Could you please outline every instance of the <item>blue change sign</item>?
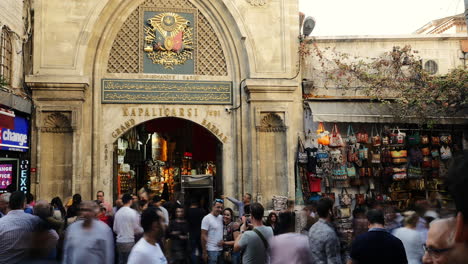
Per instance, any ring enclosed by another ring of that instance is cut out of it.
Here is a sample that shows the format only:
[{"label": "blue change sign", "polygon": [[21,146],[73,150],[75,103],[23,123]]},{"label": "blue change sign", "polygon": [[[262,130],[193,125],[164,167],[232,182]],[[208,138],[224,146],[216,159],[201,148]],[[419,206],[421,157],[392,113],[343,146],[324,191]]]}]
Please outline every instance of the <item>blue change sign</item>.
[{"label": "blue change sign", "polygon": [[29,126],[28,121],[24,118],[16,116],[14,120],[14,129],[11,129],[0,127],[0,150],[18,151],[23,152],[27,152],[29,148],[28,137]]}]

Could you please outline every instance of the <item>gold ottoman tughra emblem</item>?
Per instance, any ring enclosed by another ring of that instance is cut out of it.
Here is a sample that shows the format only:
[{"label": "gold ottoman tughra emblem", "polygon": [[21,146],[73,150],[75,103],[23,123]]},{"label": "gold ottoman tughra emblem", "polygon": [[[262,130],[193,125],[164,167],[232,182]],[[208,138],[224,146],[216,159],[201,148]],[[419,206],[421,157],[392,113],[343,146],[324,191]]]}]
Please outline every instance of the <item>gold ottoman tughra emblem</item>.
[{"label": "gold ottoman tughra emblem", "polygon": [[174,66],[178,65],[182,65],[188,60],[193,58],[193,28],[191,25],[190,21],[178,14],[171,12],[166,12],[155,15],[154,17],[147,20],[147,24],[144,28],[144,37],[145,45],[144,50],[149,59],[155,64],[159,64],[163,66],[167,69],[174,69]]}]

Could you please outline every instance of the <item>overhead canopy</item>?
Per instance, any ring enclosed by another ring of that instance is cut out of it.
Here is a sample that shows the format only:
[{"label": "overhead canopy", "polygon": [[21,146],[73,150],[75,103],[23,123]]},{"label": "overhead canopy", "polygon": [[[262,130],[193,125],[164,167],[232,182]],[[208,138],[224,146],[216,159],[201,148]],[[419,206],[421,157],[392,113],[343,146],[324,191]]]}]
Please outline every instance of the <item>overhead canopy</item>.
[{"label": "overhead canopy", "polygon": [[31,114],[32,109],[31,106],[32,106],[31,101],[21,98],[21,97],[8,92],[2,91],[0,91],[0,104],[14,109],[28,114]]},{"label": "overhead canopy", "polygon": [[[396,118],[391,113],[390,105],[380,104],[382,103],[363,102],[323,101],[307,101],[308,104],[312,112],[312,120],[315,122],[345,122],[368,123],[391,123],[396,122],[401,123],[401,121],[398,122]],[[464,116],[456,117],[442,117],[438,118],[436,123],[443,124],[468,124],[468,116]],[[414,117],[405,121],[405,123],[418,123],[418,118]]]}]

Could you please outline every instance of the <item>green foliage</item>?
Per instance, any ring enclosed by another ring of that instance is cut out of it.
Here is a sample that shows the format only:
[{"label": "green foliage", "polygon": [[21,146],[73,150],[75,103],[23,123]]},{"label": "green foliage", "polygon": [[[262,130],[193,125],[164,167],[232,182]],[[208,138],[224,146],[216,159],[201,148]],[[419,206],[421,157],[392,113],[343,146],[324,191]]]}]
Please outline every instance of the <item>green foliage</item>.
[{"label": "green foliage", "polygon": [[410,46],[401,47],[394,47],[392,51],[386,52],[376,58],[363,58],[353,57],[349,54],[337,52],[329,49],[321,50],[314,44],[314,50],[312,54],[318,62],[314,67],[315,78],[322,78],[325,88],[332,87],[344,89],[354,89],[371,99],[390,105],[394,115],[401,119],[416,118],[422,123],[430,124],[434,118],[466,114],[468,104],[467,100],[468,86],[468,70],[461,68],[452,69],[447,75],[432,75],[423,69],[420,59],[417,55],[417,51],[412,50]]},{"label": "green foliage", "polygon": [[7,85],[8,84],[6,79],[1,75],[0,76],[0,88],[5,88]]}]

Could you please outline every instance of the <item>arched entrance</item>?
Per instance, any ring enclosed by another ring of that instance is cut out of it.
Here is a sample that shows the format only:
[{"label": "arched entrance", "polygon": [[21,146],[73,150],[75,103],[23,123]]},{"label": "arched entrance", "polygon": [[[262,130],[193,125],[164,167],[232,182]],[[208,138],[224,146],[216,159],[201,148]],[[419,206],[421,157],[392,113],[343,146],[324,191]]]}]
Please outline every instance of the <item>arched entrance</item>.
[{"label": "arched entrance", "polygon": [[133,127],[117,139],[114,144],[113,174],[114,178],[114,196],[125,193],[139,194],[146,192],[155,195],[160,195],[164,200],[176,199],[183,200],[187,202],[195,198],[209,203],[214,196],[223,194],[222,157],[222,142],[206,128],[194,122],[185,119],[173,117],[163,117],[150,120]]}]

